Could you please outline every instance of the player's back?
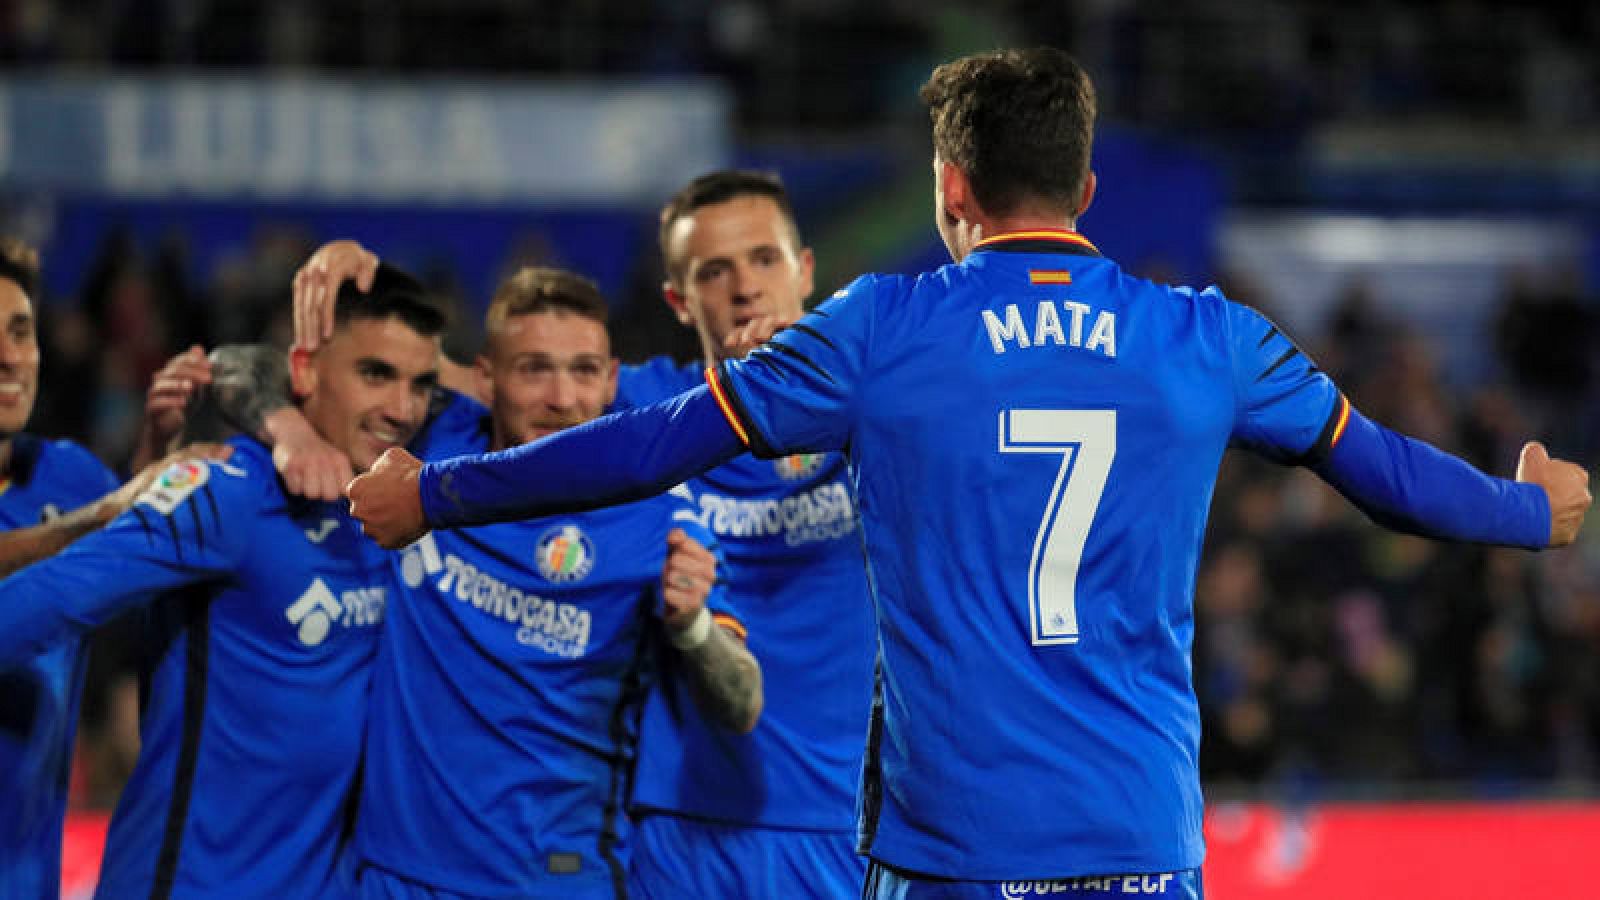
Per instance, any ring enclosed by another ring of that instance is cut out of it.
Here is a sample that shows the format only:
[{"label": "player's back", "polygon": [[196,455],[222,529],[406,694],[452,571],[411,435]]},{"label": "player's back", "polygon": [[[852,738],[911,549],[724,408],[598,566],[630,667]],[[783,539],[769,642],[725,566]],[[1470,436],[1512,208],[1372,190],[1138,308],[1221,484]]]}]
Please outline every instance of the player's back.
[{"label": "player's back", "polygon": [[[62,832],[73,743],[84,674],[85,653],[83,641],[64,642],[24,664],[0,672],[0,886],[0,896],[21,898],[54,897],[59,893]],[[0,485],[0,531],[34,526],[94,500],[116,487],[115,478],[98,459],[78,445],[63,441],[49,442],[24,434],[12,437],[11,478]]]},{"label": "player's back", "polygon": [[1215,294],[1166,288],[1128,276],[1072,232],[1045,232],[991,239],[964,261],[916,278],[863,278],[743,363],[728,363],[714,384],[755,448],[771,453],[847,445],[855,468],[883,645],[883,722],[874,732],[864,792],[865,846],[879,860],[913,871],[976,880],[1180,870],[1201,863],[1198,715],[1189,674],[1193,581],[1217,466],[1231,439],[1289,457],[1323,443],[1337,393],[1269,322]]},{"label": "player's back", "polygon": [[[868,475],[860,484],[869,548],[884,607],[888,703],[913,701],[915,719],[889,718],[877,765],[909,800],[886,806],[876,851],[908,868],[986,878],[1177,870],[1198,865],[1201,797],[1192,762],[1197,751],[1198,716],[1188,678],[1192,581],[1214,475],[1229,436],[1233,403],[1225,346],[1205,342],[1216,329],[1213,310],[1124,276],[1114,265],[1095,257],[984,253],[924,277],[875,321],[873,379],[866,384],[852,458]],[[958,846],[985,846],[982,856],[960,860]]]}]

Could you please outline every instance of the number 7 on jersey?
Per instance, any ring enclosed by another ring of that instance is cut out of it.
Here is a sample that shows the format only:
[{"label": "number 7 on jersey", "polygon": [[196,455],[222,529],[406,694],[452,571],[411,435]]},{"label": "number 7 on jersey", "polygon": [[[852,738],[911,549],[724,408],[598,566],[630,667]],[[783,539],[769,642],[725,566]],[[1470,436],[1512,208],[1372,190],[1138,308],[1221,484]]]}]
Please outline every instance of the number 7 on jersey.
[{"label": "number 7 on jersey", "polygon": [[1077,643],[1079,634],[1076,610],[1077,577],[1084,549],[1116,452],[1116,410],[1007,409],[999,413],[999,452],[1057,454],[1063,456],[1034,541],[1028,572],[1028,594],[1032,642],[1034,646]]}]

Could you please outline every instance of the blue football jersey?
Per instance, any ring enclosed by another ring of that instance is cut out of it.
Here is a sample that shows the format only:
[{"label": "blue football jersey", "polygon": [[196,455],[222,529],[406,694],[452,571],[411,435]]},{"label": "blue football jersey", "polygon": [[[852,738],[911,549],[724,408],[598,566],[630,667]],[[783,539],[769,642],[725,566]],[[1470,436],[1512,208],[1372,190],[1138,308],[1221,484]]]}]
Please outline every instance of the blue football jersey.
[{"label": "blue football jersey", "polygon": [[[659,621],[661,572],[667,556],[667,534],[676,527],[715,552],[717,544],[698,522],[680,491],[632,504],[576,515],[430,533],[396,558],[403,587],[392,601],[375,671],[364,786],[357,824],[356,852],[360,861],[449,893],[485,897],[582,898],[623,896],[626,829],[622,806],[636,741],[639,705],[652,683],[655,661],[673,658]],[[475,437],[462,427],[430,431],[430,439],[413,446],[424,458],[485,452],[490,442],[482,415]],[[744,633],[719,584],[706,601],[718,621]],[[462,415],[483,408],[463,397],[457,404]]]},{"label": "blue football jersey", "polygon": [[[72,756],[86,660],[85,643],[70,639],[20,663],[0,668],[0,896],[11,898],[56,898],[59,893],[63,828]],[[84,448],[67,441],[48,442],[23,433],[12,438],[11,477],[0,484],[0,531],[31,527],[86,504],[115,489],[118,483],[109,469]]]},{"label": "blue football jersey", "polygon": [[881,691],[863,784],[863,849],[888,866],[970,881],[1187,870],[1202,862],[1199,717],[1189,665],[1194,580],[1217,469],[1230,442],[1288,461],[1318,456],[1336,440],[1347,407],[1330,381],[1267,320],[1215,292],[1165,287],[1127,275],[1072,231],[1041,231],[991,237],[964,261],[915,278],[870,275],[857,281],[761,349],[712,373],[712,390],[749,446],[768,455],[846,449],[854,467],[882,648]]},{"label": "blue football jersey", "polygon": [[[837,453],[803,453],[772,460],[743,456],[685,484],[702,524],[717,537],[727,561],[729,597],[749,625],[749,649],[762,665],[765,701],[760,721],[750,735],[735,735],[702,718],[690,702],[686,683],[670,674],[646,705],[634,802],[639,808],[669,811],[734,824],[841,831],[850,831],[869,712],[876,645],[853,497],[843,456]],[[702,382],[703,368],[661,358],[620,371],[619,404],[643,405],[661,400]]]},{"label": "blue football jersey", "polygon": [[168,469],[126,514],[57,555],[0,582],[0,666],[58,645],[125,609],[144,606],[147,632],[142,677],[141,755],[112,817],[100,878],[99,897],[338,897],[335,872],[359,767],[370,667],[391,583],[390,555],[365,539],[341,503],[311,503],[285,497],[266,448],[240,437],[229,462],[182,462]]},{"label": "blue football jersey", "polygon": [[489,426],[487,408],[474,398],[449,388],[440,387],[435,390],[430,416],[409,443],[408,448],[413,454],[425,459],[444,458],[473,451],[469,448],[479,446],[482,436],[487,435]]}]

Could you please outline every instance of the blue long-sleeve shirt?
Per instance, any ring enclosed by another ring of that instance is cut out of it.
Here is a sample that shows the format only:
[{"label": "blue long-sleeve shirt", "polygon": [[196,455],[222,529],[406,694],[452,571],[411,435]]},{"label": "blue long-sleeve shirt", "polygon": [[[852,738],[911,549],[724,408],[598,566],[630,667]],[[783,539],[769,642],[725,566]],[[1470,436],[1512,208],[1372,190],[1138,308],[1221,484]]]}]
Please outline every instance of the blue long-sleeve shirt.
[{"label": "blue long-sleeve shirt", "polygon": [[[54,900],[59,895],[63,830],[72,755],[87,655],[84,641],[67,639],[31,657],[0,668],[0,897]],[[48,442],[25,434],[13,437],[9,480],[0,485],[0,529],[11,530],[35,525],[86,504],[116,488],[116,477],[96,458],[81,446],[65,441]]]},{"label": "blue long-sleeve shirt", "polygon": [[964,261],[917,277],[869,276],[858,280],[762,348],[709,372],[709,384],[652,407],[628,411],[506,453],[424,466],[419,487],[430,524],[478,522],[609,502],[683,479],[749,448],[765,456],[844,449],[854,472],[880,637],[882,678],[861,789],[861,849],[890,866],[954,879],[988,881],[1185,870],[1202,863],[1198,706],[1190,678],[1194,578],[1220,459],[1231,444],[1280,461],[1309,465],[1380,522],[1431,536],[1539,548],[1549,543],[1549,505],[1542,487],[1488,477],[1455,458],[1366,421],[1277,326],[1216,292],[1167,287],[1129,276],[1073,232],[1043,230],[989,238]]},{"label": "blue long-sleeve shirt", "polygon": [[60,647],[127,609],[143,609],[146,632],[141,670],[143,747],[110,825],[98,892],[101,897],[338,897],[335,874],[359,763],[372,658],[392,581],[388,555],[361,535],[340,504],[308,503],[285,497],[265,447],[239,438],[229,462],[184,462],[169,468],[126,514],[58,554],[0,582],[0,667]]}]

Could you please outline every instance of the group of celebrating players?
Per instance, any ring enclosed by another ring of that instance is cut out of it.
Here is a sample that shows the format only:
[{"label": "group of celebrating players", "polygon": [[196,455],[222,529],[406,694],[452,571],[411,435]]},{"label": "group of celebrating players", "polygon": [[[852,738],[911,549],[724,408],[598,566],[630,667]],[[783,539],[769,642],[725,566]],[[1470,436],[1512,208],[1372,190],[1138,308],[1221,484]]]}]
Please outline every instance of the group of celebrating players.
[{"label": "group of celebrating players", "polygon": [[488,304],[483,349],[472,369],[441,362],[444,315],[417,281],[351,241],[323,246],[295,278],[296,344],[288,354],[238,346],[173,359],[149,390],[150,452],[203,437],[120,487],[84,450],[23,435],[38,376],[33,273],[17,252],[0,262],[0,415],[8,488],[1,495],[0,667],[9,693],[0,699],[0,897],[55,897],[67,768],[87,631],[131,608],[143,611],[142,752],[110,825],[100,897],[985,898],[1055,892],[1202,897],[1197,708],[1188,669],[1194,570],[1218,462],[1230,443],[1313,469],[1383,524],[1433,536],[1539,548],[1572,542],[1589,502],[1586,473],[1530,444],[1515,481],[1495,478],[1363,418],[1276,326],[1216,293],[1160,286],[1125,275],[1074,228],[1096,189],[1088,163],[1096,101],[1086,74],[1059,50],[974,55],[939,67],[922,92],[934,119],[936,221],[955,264],[916,278],[867,276],[806,314],[814,269],[781,183],[763,174],[725,170],[694,179],[661,210],[665,302],[699,337],[704,360],[620,366],[610,352],[606,299],[579,273],[529,267],[507,278]]}]

